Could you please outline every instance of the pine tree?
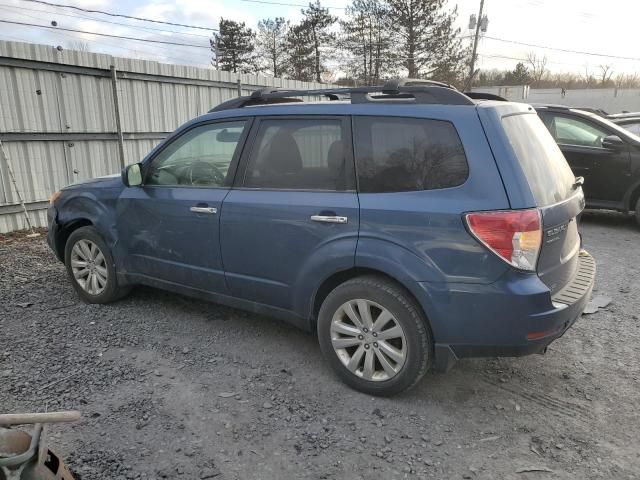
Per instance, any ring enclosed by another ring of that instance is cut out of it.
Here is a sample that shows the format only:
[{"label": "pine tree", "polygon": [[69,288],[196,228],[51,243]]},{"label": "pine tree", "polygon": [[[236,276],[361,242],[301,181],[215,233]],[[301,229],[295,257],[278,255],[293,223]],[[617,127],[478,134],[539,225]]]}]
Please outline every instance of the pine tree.
[{"label": "pine tree", "polygon": [[280,16],[273,19],[264,19],[258,23],[258,30],[256,42],[257,52],[261,60],[263,69],[275,77],[282,76],[285,67],[286,59],[286,46],[287,34],[290,27],[289,21]]},{"label": "pine tree", "polygon": [[286,56],[284,68],[287,76],[295,80],[306,81],[312,81],[314,78],[314,69],[315,59],[313,42],[310,30],[307,25],[303,23],[292,26],[287,33],[285,46],[286,50]]},{"label": "pine tree", "polygon": [[456,9],[449,11],[444,10],[445,0],[387,0],[390,10],[390,14],[394,21],[394,29],[396,44],[396,53],[400,61],[400,65],[406,69],[409,78],[429,77],[451,81],[451,76],[458,76],[462,71],[460,64],[464,62],[465,57],[460,38],[460,29],[453,27],[457,14]]},{"label": "pine tree", "polygon": [[239,73],[251,73],[257,71],[256,58],[254,54],[255,47],[254,43],[255,39],[255,33],[242,22],[237,22],[221,18],[219,25],[219,31],[210,42],[213,54],[212,63],[217,69]]},{"label": "pine tree", "polygon": [[392,72],[390,58],[392,41],[390,24],[391,20],[388,9],[380,0],[354,0],[346,11],[348,17],[340,22],[341,27],[340,44],[341,48],[355,57],[355,61],[343,67],[352,75],[367,85],[374,85],[379,83],[381,78]]},{"label": "pine tree", "polygon": [[309,31],[307,32],[313,48],[314,59],[314,64],[313,68],[316,82],[320,82],[323,69],[323,55],[320,48],[328,44],[334,40],[335,35],[329,31],[329,27],[337,21],[337,17],[331,16],[328,9],[321,6],[319,0],[314,3],[309,3],[309,9],[302,9],[303,20],[300,26]]},{"label": "pine tree", "polygon": [[531,83],[531,77],[529,72],[527,68],[523,62],[518,62],[514,70],[506,73],[504,79],[504,83],[511,85],[525,85]]}]

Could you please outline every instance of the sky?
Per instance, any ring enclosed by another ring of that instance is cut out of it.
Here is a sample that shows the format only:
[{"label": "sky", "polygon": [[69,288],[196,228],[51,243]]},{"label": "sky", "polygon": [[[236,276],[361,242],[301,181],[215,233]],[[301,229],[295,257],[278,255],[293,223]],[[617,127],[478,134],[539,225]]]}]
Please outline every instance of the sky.
[{"label": "sky", "polygon": [[[599,73],[599,65],[609,65],[615,73],[640,72],[640,51],[634,38],[640,16],[640,2],[635,0],[490,0],[485,0],[484,11],[489,17],[488,31],[480,42],[478,67],[482,69],[511,69],[530,52],[547,57],[547,68],[554,72]],[[209,43],[210,31],[150,23],[57,7],[24,0],[0,0],[0,20],[45,25],[57,22],[56,29],[48,29],[0,23],[0,39],[38,43],[69,48],[77,41],[86,43],[91,51],[126,57],[145,58],[168,63],[207,66],[210,60]],[[261,19],[282,16],[295,22],[301,19],[300,4],[306,4],[303,0],[45,0],[51,3],[71,5],[140,17],[212,28],[216,28],[221,17],[242,21],[254,29]],[[480,0],[448,0],[448,9],[457,8],[458,23],[466,42],[471,41],[471,32],[468,28],[469,16],[478,12]],[[64,31],[60,28],[65,28],[114,35],[191,44],[195,46],[164,45]],[[344,16],[348,0],[325,0],[321,2],[337,17]],[[613,58],[576,52],[583,52],[629,58]]]}]

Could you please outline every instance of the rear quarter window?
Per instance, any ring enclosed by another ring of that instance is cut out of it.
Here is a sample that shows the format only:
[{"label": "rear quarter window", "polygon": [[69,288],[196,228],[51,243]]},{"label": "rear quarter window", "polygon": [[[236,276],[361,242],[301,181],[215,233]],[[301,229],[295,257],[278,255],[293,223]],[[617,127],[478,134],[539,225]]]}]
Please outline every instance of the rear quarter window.
[{"label": "rear quarter window", "polygon": [[360,191],[365,193],[380,192],[397,192],[439,189],[461,185],[468,177],[469,169],[462,144],[455,128],[450,122],[418,118],[360,116],[354,118],[354,135],[356,164]]},{"label": "rear quarter window", "polygon": [[640,120],[639,122],[633,123],[623,123],[619,125],[636,136],[640,136]]},{"label": "rear quarter window", "polygon": [[570,196],[575,178],[567,162],[555,141],[535,112],[503,116],[502,124],[508,138],[538,206],[545,206],[562,201]]}]

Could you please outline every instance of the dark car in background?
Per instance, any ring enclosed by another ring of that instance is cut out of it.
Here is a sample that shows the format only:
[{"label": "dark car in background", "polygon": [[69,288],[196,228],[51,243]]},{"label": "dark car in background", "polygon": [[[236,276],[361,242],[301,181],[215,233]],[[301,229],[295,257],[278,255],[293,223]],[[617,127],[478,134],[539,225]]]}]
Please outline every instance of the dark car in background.
[{"label": "dark car in background", "polygon": [[629,112],[625,113],[608,115],[607,118],[614,123],[629,131],[635,135],[640,136],[640,112]]},{"label": "dark car in background", "polygon": [[[348,385],[370,394],[391,395],[413,386],[432,365],[445,370],[459,358],[479,356],[514,356],[542,352],[580,317],[592,290],[596,263],[581,247],[576,219],[585,206],[582,190],[553,139],[530,105],[491,101],[477,103],[461,93],[440,84],[414,86],[393,82],[383,87],[305,91],[257,91],[251,96],[230,100],[179,128],[141,162],[125,167],[121,177],[109,177],[72,185],[54,195],[48,213],[50,246],[64,263],[77,293],[88,303],[109,303],[126,294],[133,285],[143,284],[281,318],[316,333],[326,360]],[[350,96],[348,101],[300,102],[299,96]]]},{"label": "dark car in background", "polygon": [[[541,119],[556,141],[576,176],[583,177],[587,208],[608,209],[627,213],[633,210],[640,225],[640,138],[622,126],[596,114],[560,105],[533,105]],[[619,117],[631,120],[634,117]]]}]

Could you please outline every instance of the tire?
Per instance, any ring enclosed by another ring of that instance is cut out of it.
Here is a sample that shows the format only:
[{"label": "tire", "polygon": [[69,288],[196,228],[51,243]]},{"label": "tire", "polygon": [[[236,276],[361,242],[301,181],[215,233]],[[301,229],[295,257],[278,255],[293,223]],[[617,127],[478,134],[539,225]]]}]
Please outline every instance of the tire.
[{"label": "tire", "polygon": [[[65,245],[65,264],[69,277],[74,288],[84,302],[96,304],[103,304],[112,302],[121,298],[130,291],[130,287],[122,287],[118,285],[115,266],[110,250],[96,229],[91,226],[84,226],[72,232]],[[91,280],[95,277],[95,283]]]},{"label": "tire", "polygon": [[411,388],[423,377],[430,367],[433,356],[433,342],[428,323],[421,310],[403,288],[383,277],[371,275],[354,278],[336,287],[325,299],[320,309],[317,328],[320,347],[326,359],[338,376],[349,386],[359,391],[376,396],[391,396]]},{"label": "tire", "polygon": [[635,208],[635,216],[636,222],[640,227],[640,197],[639,197],[636,203]]}]

